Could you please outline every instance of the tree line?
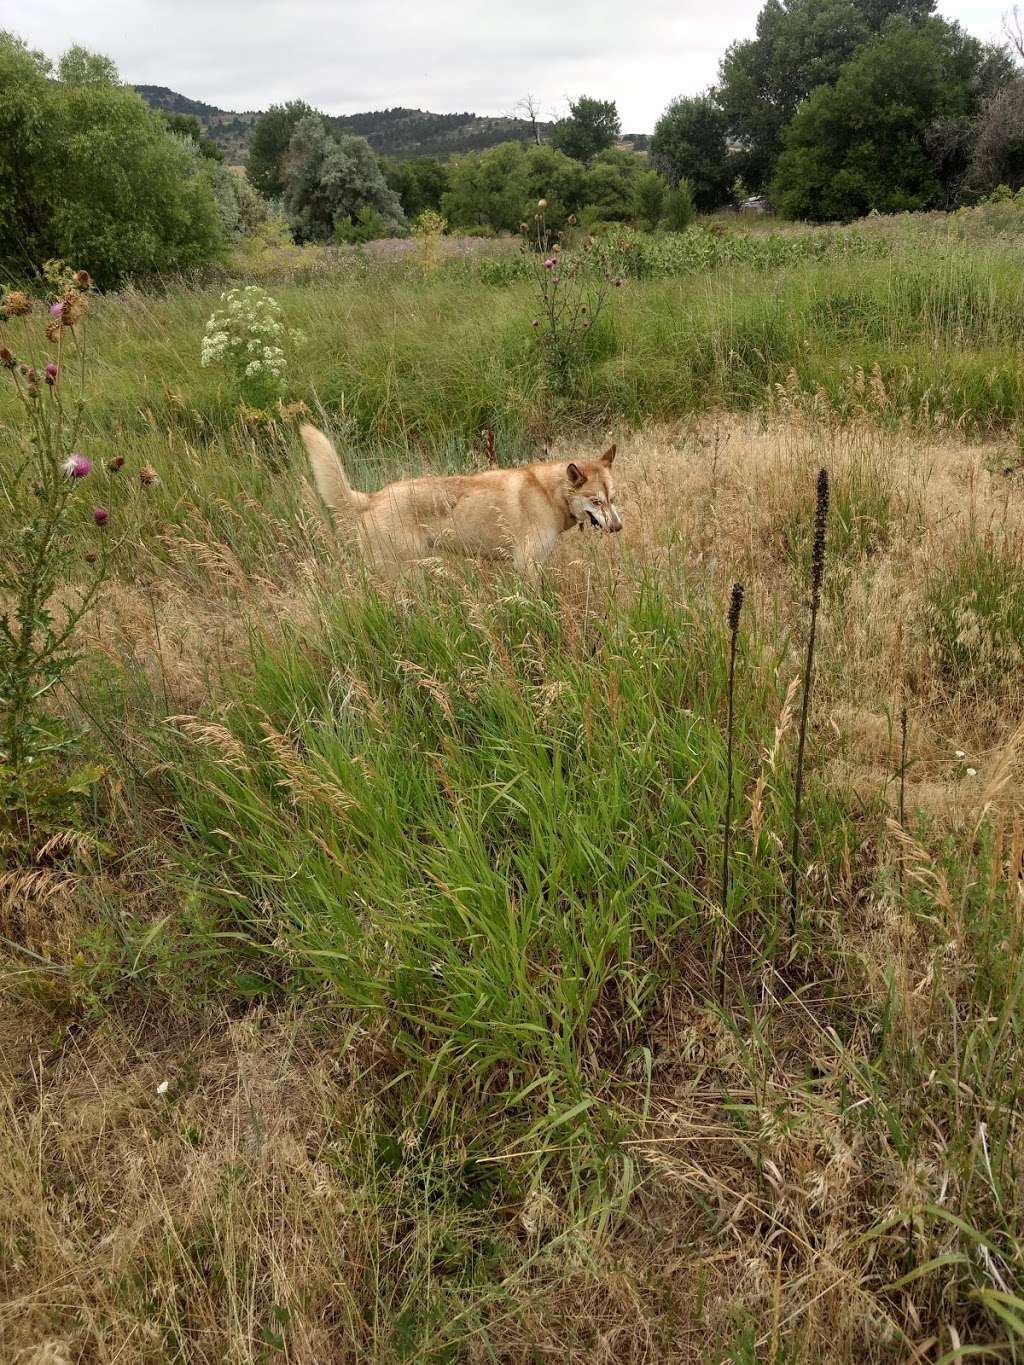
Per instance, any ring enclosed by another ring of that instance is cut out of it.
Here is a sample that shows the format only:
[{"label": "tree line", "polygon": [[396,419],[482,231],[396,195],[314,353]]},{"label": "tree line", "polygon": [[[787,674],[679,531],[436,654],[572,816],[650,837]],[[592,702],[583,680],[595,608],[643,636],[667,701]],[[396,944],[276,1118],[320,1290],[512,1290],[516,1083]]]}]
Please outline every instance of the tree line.
[{"label": "tree line", "polygon": [[206,264],[273,216],[300,242],[354,243],[406,231],[427,209],[443,215],[452,231],[515,232],[544,197],[549,226],[629,221],[648,229],[681,230],[698,211],[712,211],[753,191],[768,195],[785,216],[815,220],[849,219],[866,213],[946,208],[1024,181],[1024,41],[1018,25],[1007,45],[984,44],[934,13],[934,0],[765,0],[753,36],[727,48],[713,89],[673,100],[657,123],[646,155],[617,145],[621,131],[615,102],[583,95],[543,135],[531,102],[535,141],[510,142],[450,160],[380,158],[365,141],[300,100],[273,107],[253,127],[246,175],[229,168],[194,116],[151,110],[104,57],[74,46],[55,65],[10,33],[0,33],[0,268],[9,278],[26,275],[48,258],[86,261],[99,283]]},{"label": "tree line", "polygon": [[755,37],[731,44],[721,62],[717,84],[704,95],[675,99],[658,122],[650,145],[653,160],[670,181],[687,177],[699,207],[710,210],[727,202],[738,180],[744,189],[769,195],[785,216],[817,220],[848,219],[868,213],[946,208],[991,192],[1002,183],[1018,189],[1024,181],[1024,77],[1015,60],[1024,45],[983,43],[935,14],[935,0],[768,0],[758,15]]}]

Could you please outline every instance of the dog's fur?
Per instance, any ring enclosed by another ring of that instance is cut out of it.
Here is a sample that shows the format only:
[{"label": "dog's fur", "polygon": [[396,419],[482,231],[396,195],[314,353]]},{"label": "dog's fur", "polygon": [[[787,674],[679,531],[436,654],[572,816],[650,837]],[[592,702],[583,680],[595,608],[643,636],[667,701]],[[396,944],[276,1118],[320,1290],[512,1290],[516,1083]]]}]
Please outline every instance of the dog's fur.
[{"label": "dog's fur", "polygon": [[529,572],[545,562],[561,533],[575,526],[593,525],[611,533],[623,529],[610,472],[616,449],[613,444],[597,462],[553,461],[462,476],[439,476],[397,481],[371,495],[351,489],[334,446],[323,432],[306,423],[300,428],[319,494],[342,528],[355,525],[367,554],[376,561],[416,561],[445,550],[477,557],[510,559],[519,570]]}]

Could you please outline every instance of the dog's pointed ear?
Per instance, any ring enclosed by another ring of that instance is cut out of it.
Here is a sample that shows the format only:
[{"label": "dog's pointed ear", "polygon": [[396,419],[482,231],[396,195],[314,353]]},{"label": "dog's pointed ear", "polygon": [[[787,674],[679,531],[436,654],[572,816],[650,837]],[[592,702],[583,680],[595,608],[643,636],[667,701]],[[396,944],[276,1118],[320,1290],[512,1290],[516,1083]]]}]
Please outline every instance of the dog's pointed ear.
[{"label": "dog's pointed ear", "polygon": [[575,463],[570,463],[567,467],[567,476],[571,486],[574,488],[580,488],[586,481],[586,476]]},{"label": "dog's pointed ear", "polygon": [[617,448],[616,444],[612,444],[601,458],[601,461],[604,465],[609,466],[613,463],[616,453]]}]

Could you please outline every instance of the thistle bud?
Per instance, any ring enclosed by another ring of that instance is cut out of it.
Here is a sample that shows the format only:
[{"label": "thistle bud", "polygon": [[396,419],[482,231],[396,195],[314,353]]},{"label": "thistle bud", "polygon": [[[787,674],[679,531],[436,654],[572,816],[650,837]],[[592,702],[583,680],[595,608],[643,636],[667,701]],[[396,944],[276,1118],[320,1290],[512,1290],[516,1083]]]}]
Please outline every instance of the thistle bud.
[{"label": "thistle bud", "polygon": [[125,465],[125,458],[122,456],[115,456],[108,463],[108,469],[112,472],[117,472]]},{"label": "thistle bud", "polygon": [[10,350],[5,346],[0,349],[0,363],[6,368],[13,370],[17,367],[17,362]]}]

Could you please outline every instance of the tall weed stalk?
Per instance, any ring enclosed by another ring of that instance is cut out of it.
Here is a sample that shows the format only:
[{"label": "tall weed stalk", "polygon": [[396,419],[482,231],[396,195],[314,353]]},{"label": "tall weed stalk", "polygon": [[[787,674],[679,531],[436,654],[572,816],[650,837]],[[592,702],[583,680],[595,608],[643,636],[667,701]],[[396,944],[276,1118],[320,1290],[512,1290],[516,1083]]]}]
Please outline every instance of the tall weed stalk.
[{"label": "tall weed stalk", "polygon": [[806,734],[812,683],[817,624],[825,560],[827,520],[830,494],[828,471],[822,467],[818,473],[812,557],[810,618],[804,670],[794,789],[793,823],[790,865],[790,936],[795,937],[798,919],[800,862],[801,821]]}]

